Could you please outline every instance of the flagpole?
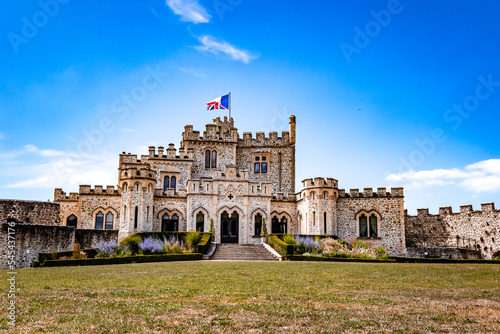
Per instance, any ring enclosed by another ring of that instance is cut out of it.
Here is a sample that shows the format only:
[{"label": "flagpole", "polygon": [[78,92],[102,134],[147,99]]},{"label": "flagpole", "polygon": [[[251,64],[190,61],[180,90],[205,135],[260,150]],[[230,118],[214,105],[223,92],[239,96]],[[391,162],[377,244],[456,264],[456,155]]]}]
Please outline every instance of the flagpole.
[{"label": "flagpole", "polygon": [[229,119],[231,119],[231,92],[229,92]]}]

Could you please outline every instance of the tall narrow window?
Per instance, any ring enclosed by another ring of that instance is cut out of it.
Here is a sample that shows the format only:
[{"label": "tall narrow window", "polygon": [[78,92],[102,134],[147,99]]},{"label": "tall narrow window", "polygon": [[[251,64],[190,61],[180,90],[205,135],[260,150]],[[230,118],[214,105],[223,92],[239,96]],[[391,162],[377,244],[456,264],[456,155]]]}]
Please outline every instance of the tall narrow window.
[{"label": "tall narrow window", "polygon": [[212,157],[211,166],[212,168],[216,168],[217,164],[217,153],[214,149],[212,152]]},{"label": "tall narrow window", "polygon": [[282,217],[280,223],[280,233],[285,233],[286,235],[287,231],[287,219],[286,217]]},{"label": "tall narrow window", "polygon": [[199,212],[196,217],[196,231],[199,232],[204,232],[204,214],[201,212]]},{"label": "tall narrow window", "polygon": [[327,214],[328,213],[324,212],[324,218],[323,216],[324,220],[324,234],[327,234]]},{"label": "tall narrow window", "polygon": [[315,226],[316,222],[316,213],[314,210],[312,213],[313,226]]},{"label": "tall narrow window", "polygon": [[260,173],[260,163],[254,163],[254,173]]},{"label": "tall narrow window", "polygon": [[370,232],[369,230],[370,237],[375,237],[375,239],[378,235],[378,232],[377,219],[376,215],[372,214],[370,217],[369,222],[370,220]]},{"label": "tall narrow window", "polygon": [[135,209],[134,220],[134,229],[137,229],[138,227],[138,208],[136,205]]},{"label": "tall narrow window", "polygon": [[113,213],[111,212],[109,212],[106,214],[105,229],[110,230],[112,230],[113,229],[114,217]]},{"label": "tall narrow window", "polygon": [[366,215],[362,214],[359,218],[359,233],[360,237],[366,237],[368,236],[367,219]]},{"label": "tall narrow window", "polygon": [[103,229],[103,224],[104,216],[102,212],[100,210],[96,215],[95,225],[95,229]]},{"label": "tall narrow window", "polygon": [[178,231],[178,227],[179,219],[177,215],[175,213],[172,217],[172,223],[173,227],[172,231]]},{"label": "tall narrow window", "polygon": [[274,216],[276,217],[273,217],[271,222],[272,224],[272,233],[281,233],[280,230],[280,226],[278,217]]},{"label": "tall narrow window", "polygon": [[150,210],[150,206],[147,206],[146,223],[147,222],[149,222]]},{"label": "tall narrow window", "polygon": [[174,176],[171,177],[171,181],[170,188],[171,188],[175,190],[176,188],[176,177]]},{"label": "tall narrow window", "polygon": [[254,225],[255,232],[255,236],[260,236],[262,231],[262,216],[261,214],[257,214],[255,217],[255,227]]},{"label": "tall narrow window", "polygon": [[166,192],[169,187],[169,178],[170,177],[166,176],[164,178],[164,192]]},{"label": "tall narrow window", "polygon": [[210,154],[211,154],[210,150],[206,150],[205,155],[205,168],[210,168]]}]

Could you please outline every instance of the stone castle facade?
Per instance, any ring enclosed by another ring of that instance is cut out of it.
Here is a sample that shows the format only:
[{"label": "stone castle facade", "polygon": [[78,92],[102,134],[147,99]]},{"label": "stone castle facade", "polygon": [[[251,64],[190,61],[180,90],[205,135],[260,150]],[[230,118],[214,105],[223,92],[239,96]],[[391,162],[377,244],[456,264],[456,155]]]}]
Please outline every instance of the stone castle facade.
[{"label": "stone castle facade", "polygon": [[[386,248],[389,255],[407,256],[406,233],[415,228],[406,226],[417,220],[405,214],[403,188],[383,188],[346,191],[338,188],[338,180],[318,177],[304,180],[300,191],[295,191],[295,164],[296,118],[292,115],[289,120],[289,130],[281,133],[271,132],[267,138],[263,132],[257,132],[255,138],[249,131],[240,136],[232,118],[214,119],[201,135],[190,125],[185,126],[179,149],[170,144],[167,149],[150,147],[148,154],[139,156],[123,152],[119,158],[118,186],[95,186],[81,185],[78,193],[67,194],[60,189],[55,189],[54,203],[60,203],[60,221],[62,225],[74,226],[79,229],[107,229],[118,230],[120,240],[136,232],[162,231],[208,231],[211,218],[214,222],[216,243],[259,244],[263,218],[270,233],[317,234],[335,235],[344,240],[365,238]],[[498,210],[491,212],[495,226],[499,226]],[[492,244],[489,256],[495,251]]]}]

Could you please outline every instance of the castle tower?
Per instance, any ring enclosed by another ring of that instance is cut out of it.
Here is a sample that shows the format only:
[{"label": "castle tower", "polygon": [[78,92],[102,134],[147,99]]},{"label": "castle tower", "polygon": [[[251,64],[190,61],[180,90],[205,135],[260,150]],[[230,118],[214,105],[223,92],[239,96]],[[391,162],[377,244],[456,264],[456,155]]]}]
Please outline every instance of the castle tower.
[{"label": "castle tower", "polygon": [[299,230],[301,234],[324,234],[337,235],[337,218],[336,201],[338,197],[338,181],[331,178],[326,179],[319,177],[312,179],[302,180],[303,188],[300,194],[298,209],[300,218],[299,225]]},{"label": "castle tower", "polygon": [[119,238],[122,239],[132,234],[140,232],[148,232],[153,231],[153,203],[156,184],[156,172],[145,165],[146,166],[129,166],[122,162],[129,159],[129,155],[121,154],[120,161],[119,186],[121,190],[121,215],[122,219],[120,223],[120,233]]}]

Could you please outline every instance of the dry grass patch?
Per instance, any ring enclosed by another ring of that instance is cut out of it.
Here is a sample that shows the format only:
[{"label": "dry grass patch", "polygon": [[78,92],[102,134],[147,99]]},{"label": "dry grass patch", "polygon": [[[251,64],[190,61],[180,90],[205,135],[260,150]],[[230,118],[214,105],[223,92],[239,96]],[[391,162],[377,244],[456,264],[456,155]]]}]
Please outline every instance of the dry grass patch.
[{"label": "dry grass patch", "polygon": [[[25,269],[18,271],[18,324],[13,332],[26,333],[166,333],[229,333],[335,333],[339,332],[452,333],[470,332],[485,333],[500,332],[500,266],[477,264],[418,264],[314,262],[168,262],[139,264],[81,267]],[[0,323],[0,330],[9,329],[5,317]],[[0,306],[5,310],[5,298]]]}]

